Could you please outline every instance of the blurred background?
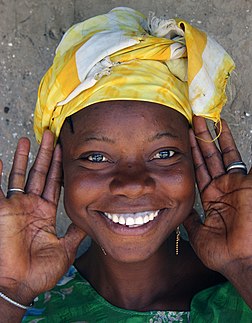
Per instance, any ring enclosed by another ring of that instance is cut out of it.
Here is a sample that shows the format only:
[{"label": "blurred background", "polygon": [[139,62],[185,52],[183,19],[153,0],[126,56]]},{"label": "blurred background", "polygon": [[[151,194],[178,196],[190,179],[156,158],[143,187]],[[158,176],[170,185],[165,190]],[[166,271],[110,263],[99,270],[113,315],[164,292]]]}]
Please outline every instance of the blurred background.
[{"label": "blurred background", "polygon": [[[41,78],[52,63],[55,49],[65,31],[72,25],[95,15],[106,13],[112,8],[120,6],[127,6],[138,10],[147,15],[150,11],[154,11],[157,16],[163,16],[169,18],[181,17],[197,27],[206,31],[220,43],[229,53],[233,58],[236,64],[236,69],[232,74],[228,90],[229,102],[225,107],[222,115],[229,123],[245,163],[250,167],[252,162],[252,29],[252,0],[246,0],[136,0],[102,0],[0,0],[0,124],[0,157],[3,161],[4,165],[3,181],[2,185],[5,191],[14,151],[18,139],[22,136],[28,136],[31,141],[30,166],[33,162],[38,146],[33,135],[33,112],[35,105],[38,86]],[[63,235],[68,223],[61,201],[58,213],[58,233]]]}]

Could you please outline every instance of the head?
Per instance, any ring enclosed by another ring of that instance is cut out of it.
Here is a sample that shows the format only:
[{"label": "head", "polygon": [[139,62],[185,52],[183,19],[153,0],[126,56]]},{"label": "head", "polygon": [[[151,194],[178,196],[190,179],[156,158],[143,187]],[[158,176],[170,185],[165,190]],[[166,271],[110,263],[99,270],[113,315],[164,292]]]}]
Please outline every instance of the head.
[{"label": "head", "polygon": [[[215,121],[219,121],[221,109],[226,100],[225,87],[228,76],[234,67],[233,61],[221,46],[217,44],[203,32],[193,27],[185,21],[177,19],[160,19],[152,15],[148,19],[137,11],[127,8],[115,8],[107,14],[95,17],[74,26],[65,34],[57,49],[53,64],[44,77],[39,87],[34,126],[36,137],[40,141],[44,130],[49,128],[55,135],[55,142],[60,134],[63,156],[66,211],[71,219],[118,260],[133,261],[145,258],[154,253],[169,235],[185,218],[191,210],[194,200],[194,179],[188,134],[188,128],[194,114],[201,115]],[[64,121],[71,115],[72,125]]]},{"label": "head", "polygon": [[63,154],[64,190],[64,202],[66,211],[71,220],[90,235],[93,240],[117,260],[129,262],[143,260],[151,256],[159,248],[178,225],[182,223],[191,211],[194,201],[194,174],[188,133],[189,123],[183,115],[174,110],[155,103],[135,101],[114,101],[99,103],[82,110],[72,116],[72,127],[65,121],[60,136]]}]

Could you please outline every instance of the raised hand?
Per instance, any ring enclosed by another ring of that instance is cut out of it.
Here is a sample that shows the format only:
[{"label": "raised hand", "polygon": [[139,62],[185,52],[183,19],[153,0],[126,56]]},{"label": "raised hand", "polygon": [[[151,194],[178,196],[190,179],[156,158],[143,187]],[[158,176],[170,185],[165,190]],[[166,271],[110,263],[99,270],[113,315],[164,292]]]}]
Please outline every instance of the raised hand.
[{"label": "raised hand", "polygon": [[[234,162],[241,161],[241,158],[226,122],[222,120],[222,129],[220,137],[218,138],[220,149],[214,143],[203,118],[194,117],[194,134],[192,130],[190,136],[194,163],[195,165],[196,177],[206,218],[203,224],[195,212],[184,222],[189,234],[190,241],[195,251],[206,266],[223,274],[234,284],[244,297],[252,307],[252,289],[245,286],[252,286],[252,170],[247,174],[241,169],[234,169],[226,172],[227,166]],[[241,275],[244,275],[246,281],[242,282]]]},{"label": "raised hand", "polygon": [[[39,151],[33,166],[30,171],[25,185],[26,171],[30,144],[28,139],[24,138],[20,139],[18,143],[9,180],[7,198],[1,189],[0,192],[0,291],[22,304],[29,304],[35,296],[53,287],[74,261],[76,250],[81,240],[85,237],[85,233],[72,224],[71,224],[64,238],[58,238],[56,234],[56,211],[60,194],[61,180],[61,150],[59,146],[53,147],[54,137],[50,131],[45,131]],[[2,172],[2,163],[0,163],[0,175]]]}]

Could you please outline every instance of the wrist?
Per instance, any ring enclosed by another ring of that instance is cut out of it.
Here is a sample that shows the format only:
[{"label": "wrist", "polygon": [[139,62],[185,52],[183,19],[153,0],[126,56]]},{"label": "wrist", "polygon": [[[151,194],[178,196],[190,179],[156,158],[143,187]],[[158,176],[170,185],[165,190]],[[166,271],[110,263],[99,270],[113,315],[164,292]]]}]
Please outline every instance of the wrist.
[{"label": "wrist", "polygon": [[[24,306],[25,307],[30,307],[30,306],[33,302],[34,298],[38,295],[34,295],[33,291],[24,284],[22,283],[16,284],[18,283],[11,281],[6,287],[6,283],[0,284],[0,290],[1,296],[0,294],[0,299],[10,304],[14,307],[19,307],[14,305],[17,303]],[[27,309],[23,308],[23,311]],[[22,309],[21,307],[18,308]]]},{"label": "wrist", "polygon": [[237,290],[247,304],[252,308],[252,258],[250,257],[251,258],[243,259],[237,259],[225,266],[221,272],[232,284]]},{"label": "wrist", "polygon": [[1,323],[16,323],[21,322],[23,317],[25,314],[26,310],[19,308],[10,303],[5,301],[4,299],[0,298],[0,311]]},{"label": "wrist", "polygon": [[24,310],[27,310],[33,306],[33,302],[27,306],[19,303],[13,299],[4,294],[5,293],[0,292],[0,298],[4,299],[6,302],[11,304],[14,305],[14,306]]},{"label": "wrist", "polygon": [[[232,261],[227,264],[222,268],[221,272],[224,276],[230,280],[236,280],[240,281],[242,280],[246,280],[245,276],[250,277],[252,278],[252,257],[245,259],[236,259]],[[242,272],[242,276],[241,274]]]}]

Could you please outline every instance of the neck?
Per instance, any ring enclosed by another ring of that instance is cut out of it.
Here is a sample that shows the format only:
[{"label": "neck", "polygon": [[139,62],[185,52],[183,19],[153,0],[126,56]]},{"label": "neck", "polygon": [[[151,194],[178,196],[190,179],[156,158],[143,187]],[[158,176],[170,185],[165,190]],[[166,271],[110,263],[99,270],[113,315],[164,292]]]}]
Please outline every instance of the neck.
[{"label": "neck", "polygon": [[182,277],[185,273],[174,268],[179,268],[178,263],[182,260],[174,255],[174,236],[171,239],[171,246],[167,242],[161,246],[157,252],[147,259],[143,261],[135,263],[125,263],[119,262],[112,258],[109,254],[105,255],[102,251],[99,246],[93,243],[88,252],[77,261],[76,265],[81,274],[86,278],[97,291],[101,295],[112,304],[119,307],[127,309],[142,311],[167,309],[169,303],[173,310],[188,309],[189,304],[178,304],[176,300],[181,298],[180,288],[177,288],[178,283],[183,280]]},{"label": "neck", "polygon": [[155,255],[144,261],[136,263],[121,263],[107,257],[105,270],[103,270],[99,267],[101,269],[99,273],[100,281],[99,286],[102,294],[108,299],[112,300],[113,304],[128,309],[146,310],[146,307],[150,306],[153,308],[154,299],[155,299],[154,290],[158,294],[162,293],[161,286],[159,286],[165,271],[165,265],[162,259],[164,259],[165,247],[162,247]]}]

